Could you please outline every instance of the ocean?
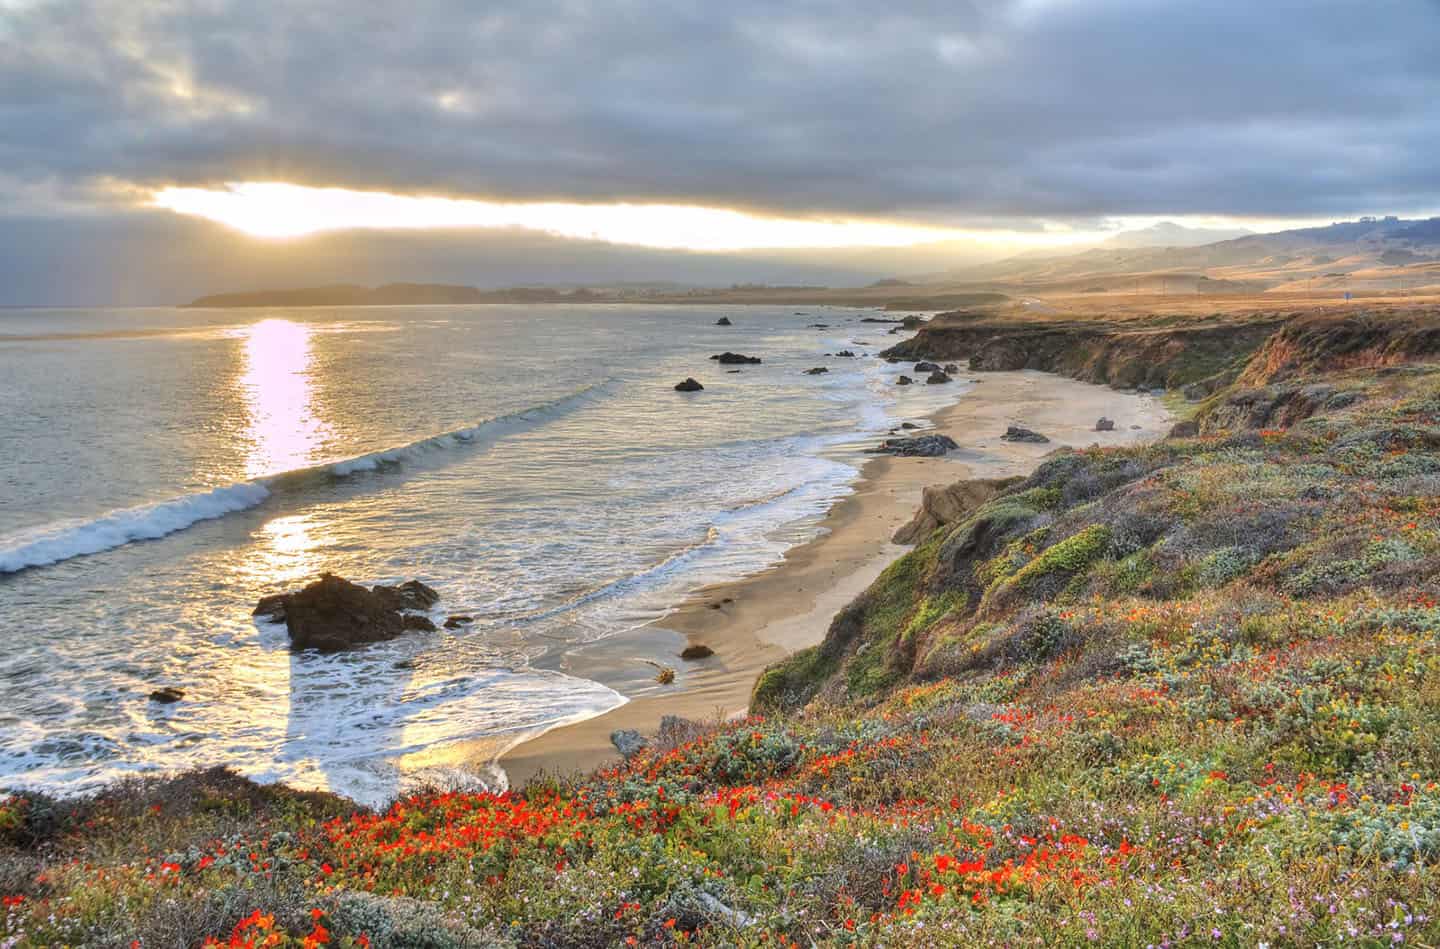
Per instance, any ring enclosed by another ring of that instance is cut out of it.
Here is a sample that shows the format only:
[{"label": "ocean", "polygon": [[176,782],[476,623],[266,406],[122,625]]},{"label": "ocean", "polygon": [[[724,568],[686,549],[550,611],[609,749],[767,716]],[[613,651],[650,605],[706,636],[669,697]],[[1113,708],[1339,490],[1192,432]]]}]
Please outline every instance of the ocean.
[{"label": "ocean", "polygon": [[[0,310],[0,703],[0,785],[76,794],[125,776],[225,763],[256,779],[330,790],[378,804],[415,785],[504,781],[492,765],[434,766],[435,750],[489,740],[497,748],[559,723],[596,715],[658,686],[638,661],[634,676],[589,678],[565,658],[583,646],[654,622],[700,586],[757,572],[817,532],[823,514],[851,489],[866,448],[902,420],[917,420],[959,397],[963,386],[893,386],[900,370],[873,355],[898,339],[873,311],[806,307],[696,307],[637,305],[200,309]],[[337,655],[291,654],[284,627],[251,619],[259,596],[295,589],[324,570],[367,584],[421,578],[444,596],[433,616],[472,615],[474,626],[415,635]],[[707,357],[728,350],[763,357],[762,365],[723,366]],[[168,706],[147,699],[161,685],[184,689],[184,701]],[[705,384],[698,394],[672,390],[687,375]]]}]

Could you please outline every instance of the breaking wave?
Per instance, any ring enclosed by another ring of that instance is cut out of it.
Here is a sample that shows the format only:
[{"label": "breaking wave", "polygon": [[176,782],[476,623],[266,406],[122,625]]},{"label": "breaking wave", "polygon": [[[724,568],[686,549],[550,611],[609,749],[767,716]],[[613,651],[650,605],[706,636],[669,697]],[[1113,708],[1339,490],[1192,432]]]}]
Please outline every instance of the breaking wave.
[{"label": "breaking wave", "polygon": [[68,519],[0,537],[0,574],[8,574],[109,550],[137,541],[158,539],[202,522],[256,507],[276,493],[291,493],[316,484],[416,462],[433,455],[463,447],[490,444],[510,434],[533,429],[595,400],[615,385],[612,378],[542,404],[402,445],[319,465],[297,469],[154,503],[112,511],[91,519]]}]

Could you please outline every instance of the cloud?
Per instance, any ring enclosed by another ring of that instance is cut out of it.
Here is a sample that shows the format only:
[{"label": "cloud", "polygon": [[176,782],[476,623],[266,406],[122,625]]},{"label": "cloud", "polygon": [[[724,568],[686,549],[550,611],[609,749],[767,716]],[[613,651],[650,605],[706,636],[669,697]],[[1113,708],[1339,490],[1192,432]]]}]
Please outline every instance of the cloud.
[{"label": "cloud", "polygon": [[0,6],[0,184],[8,195],[90,194],[93,200],[124,200],[115,182],[154,187],[257,179],[510,200],[646,201],[731,206],[770,213],[868,215],[965,226],[1132,215],[1323,216],[1440,208],[1440,56],[1440,5],[1434,0],[1271,0],[1177,4],[1155,0],[858,0],[640,2],[411,0],[405,4],[266,0],[14,0]]}]

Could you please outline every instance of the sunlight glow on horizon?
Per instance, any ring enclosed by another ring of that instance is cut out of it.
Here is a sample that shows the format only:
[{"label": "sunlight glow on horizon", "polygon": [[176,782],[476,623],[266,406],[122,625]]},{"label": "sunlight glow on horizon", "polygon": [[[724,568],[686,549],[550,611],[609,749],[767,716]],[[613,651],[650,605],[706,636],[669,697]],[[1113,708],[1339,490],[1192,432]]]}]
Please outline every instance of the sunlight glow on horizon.
[{"label": "sunlight glow on horizon", "polygon": [[1063,246],[1090,238],[1086,232],[1068,231],[981,233],[933,226],[855,219],[817,219],[771,218],[728,209],[666,204],[588,204],[557,202],[512,203],[309,187],[276,182],[235,182],[222,189],[168,187],[154,193],[152,204],[178,213],[203,217],[257,237],[276,238],[298,237],[329,230],[366,229],[524,229],[570,238],[675,250],[730,251],[749,249],[830,249],[850,247],[902,247],[948,241],[973,240],[1040,246]]}]

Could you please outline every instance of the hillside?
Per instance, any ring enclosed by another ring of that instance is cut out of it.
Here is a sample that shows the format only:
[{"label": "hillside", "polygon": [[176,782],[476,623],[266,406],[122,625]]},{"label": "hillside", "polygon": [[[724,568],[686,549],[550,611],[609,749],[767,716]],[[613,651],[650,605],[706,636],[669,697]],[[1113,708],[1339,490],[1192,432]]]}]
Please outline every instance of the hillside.
[{"label": "hillside", "polygon": [[507,795],[429,792],[372,814],[331,796],[260,787],[221,771],[133,784],[81,802],[15,795],[0,810],[0,872],[6,944],[183,945],[479,946],[740,945],[1426,945],[1440,938],[1440,540],[1440,309],[1233,315],[1219,328],[1183,316],[964,330],[975,314],[939,319],[907,354],[988,360],[992,338],[1055,371],[1130,385],[1112,356],[1152,332],[1167,386],[1204,379],[1174,436],[1152,446],[1058,452],[986,504],[954,513],[834,619],[823,643],[771,668],[756,685],[750,719],[726,725],[670,721],[653,746],[615,768],[584,777],[543,780]]},{"label": "hillside", "polygon": [[1388,217],[1240,237],[1196,245],[1156,246],[1144,241],[1122,241],[1076,253],[1043,255],[1029,254],[990,263],[953,269],[932,279],[935,284],[953,287],[985,287],[1009,292],[1054,293],[1161,292],[1178,295],[1332,290],[1343,291],[1416,291],[1440,288],[1440,221]]}]

